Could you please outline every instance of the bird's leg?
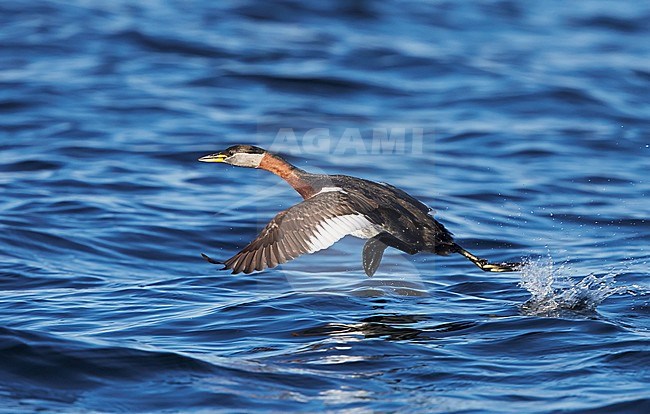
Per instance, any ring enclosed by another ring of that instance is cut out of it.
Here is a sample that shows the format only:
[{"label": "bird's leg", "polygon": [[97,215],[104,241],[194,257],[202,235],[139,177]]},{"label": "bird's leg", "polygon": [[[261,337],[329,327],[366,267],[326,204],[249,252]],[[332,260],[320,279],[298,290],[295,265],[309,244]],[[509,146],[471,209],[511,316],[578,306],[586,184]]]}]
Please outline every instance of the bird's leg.
[{"label": "bird's leg", "polygon": [[468,259],[472,262],[478,267],[482,270],[488,272],[507,272],[518,271],[522,267],[522,263],[505,262],[499,263],[491,263],[487,260],[476,256],[464,249],[460,246],[456,244],[456,252],[462,255]]}]

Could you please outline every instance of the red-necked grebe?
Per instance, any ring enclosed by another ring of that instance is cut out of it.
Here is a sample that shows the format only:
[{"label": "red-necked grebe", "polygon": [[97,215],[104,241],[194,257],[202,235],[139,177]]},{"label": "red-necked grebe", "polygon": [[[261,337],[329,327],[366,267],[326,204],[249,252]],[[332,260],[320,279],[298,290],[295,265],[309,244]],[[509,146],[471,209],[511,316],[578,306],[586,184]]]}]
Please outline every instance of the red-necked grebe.
[{"label": "red-necked grebe", "polygon": [[389,246],[410,254],[428,252],[440,255],[459,253],[471,261],[482,270],[493,272],[517,271],[521,263],[491,263],[470,253],[454,242],[452,235],[445,227],[430,215],[431,209],[405,192],[390,185],[343,175],[312,174],[298,168],[278,156],[258,147],[247,145],[237,145],[220,152],[202,157],[198,161],[224,163],[240,167],[259,168],[269,171],[281,177],[303,197],[303,201],[276,215],[253,241],[232,257],[222,262],[201,254],[209,262],[222,265],[234,273],[249,273],[275,267],[303,254],[312,253],[329,247],[346,235],[352,235],[367,240],[363,248],[362,261],[366,275],[372,276],[378,268],[385,249]]}]

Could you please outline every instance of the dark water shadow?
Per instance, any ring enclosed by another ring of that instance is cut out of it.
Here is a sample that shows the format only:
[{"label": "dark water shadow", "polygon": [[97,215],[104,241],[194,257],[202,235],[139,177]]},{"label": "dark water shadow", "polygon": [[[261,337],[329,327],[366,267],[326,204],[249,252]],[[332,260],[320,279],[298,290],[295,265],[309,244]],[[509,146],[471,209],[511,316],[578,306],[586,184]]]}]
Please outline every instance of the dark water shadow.
[{"label": "dark water shadow", "polygon": [[430,318],[424,315],[378,315],[362,319],[357,323],[348,324],[330,323],[324,325],[295,332],[292,336],[299,337],[309,337],[332,336],[355,334],[362,335],[367,339],[376,338],[383,338],[390,341],[399,341],[416,339],[421,340],[434,340],[439,339],[447,333],[464,330],[475,326],[478,322],[470,321],[462,321],[445,323],[424,328],[418,328],[406,325],[426,323]]}]

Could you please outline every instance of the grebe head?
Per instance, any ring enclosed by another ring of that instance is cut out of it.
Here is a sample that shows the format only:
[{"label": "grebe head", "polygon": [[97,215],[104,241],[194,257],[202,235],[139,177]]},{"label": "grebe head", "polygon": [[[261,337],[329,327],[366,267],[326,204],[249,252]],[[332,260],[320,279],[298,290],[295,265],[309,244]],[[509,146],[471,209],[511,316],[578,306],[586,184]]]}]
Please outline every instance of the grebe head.
[{"label": "grebe head", "polygon": [[199,161],[206,162],[213,162],[222,163],[220,162],[242,167],[255,168],[259,167],[263,157],[267,152],[261,148],[249,145],[234,145],[222,151],[199,158]]}]

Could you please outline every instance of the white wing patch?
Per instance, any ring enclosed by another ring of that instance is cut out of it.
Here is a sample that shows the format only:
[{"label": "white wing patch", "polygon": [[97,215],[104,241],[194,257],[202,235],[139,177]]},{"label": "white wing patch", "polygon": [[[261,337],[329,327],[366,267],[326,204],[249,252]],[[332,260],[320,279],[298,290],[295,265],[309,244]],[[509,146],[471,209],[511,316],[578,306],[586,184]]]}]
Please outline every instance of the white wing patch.
[{"label": "white wing patch", "polygon": [[345,236],[365,229],[369,227],[374,227],[372,223],[363,215],[357,214],[344,215],[333,217],[320,222],[314,227],[313,234],[307,242],[310,248],[309,253],[313,253],[322,249],[326,249]]},{"label": "white wing patch", "polygon": [[323,187],[319,192],[314,195],[317,195],[322,193],[333,192],[340,192],[346,194],[348,193],[341,188],[339,187]]}]

